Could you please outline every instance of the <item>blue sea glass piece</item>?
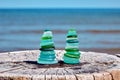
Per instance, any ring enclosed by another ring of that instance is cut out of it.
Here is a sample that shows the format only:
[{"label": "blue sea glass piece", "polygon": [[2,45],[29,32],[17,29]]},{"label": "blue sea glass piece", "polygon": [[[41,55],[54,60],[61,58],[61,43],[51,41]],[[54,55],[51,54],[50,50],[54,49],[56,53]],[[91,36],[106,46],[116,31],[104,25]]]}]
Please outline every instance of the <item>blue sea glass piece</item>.
[{"label": "blue sea glass piece", "polygon": [[49,30],[45,30],[45,31],[42,37],[40,46],[41,46],[40,50],[41,50],[40,54],[38,58],[38,62],[37,60],[38,64],[55,64],[59,62],[56,60],[55,52],[54,49],[55,49],[53,40],[52,39],[53,35],[52,37],[52,32]]},{"label": "blue sea glass piece", "polygon": [[64,62],[68,64],[78,64],[79,63],[79,59],[68,57],[64,56]]},{"label": "blue sea glass piece", "polygon": [[80,58],[79,45],[79,40],[78,42],[77,34],[75,29],[70,29],[68,32],[66,41],[66,45],[65,50],[66,52],[63,57],[64,62],[70,64],[77,64],[81,61],[79,60]]}]

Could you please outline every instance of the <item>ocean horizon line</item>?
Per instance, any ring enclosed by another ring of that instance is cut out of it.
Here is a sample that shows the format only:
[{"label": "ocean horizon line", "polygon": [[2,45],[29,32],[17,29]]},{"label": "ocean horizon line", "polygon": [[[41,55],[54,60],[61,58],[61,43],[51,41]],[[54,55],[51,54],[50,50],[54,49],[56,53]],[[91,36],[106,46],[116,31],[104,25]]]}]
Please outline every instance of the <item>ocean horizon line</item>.
[{"label": "ocean horizon line", "polygon": [[9,12],[7,11],[12,12],[16,11],[19,12],[17,11],[24,12],[35,12],[48,13],[57,13],[55,12],[60,13],[97,13],[95,12],[99,13],[97,12],[102,13],[102,12],[107,13],[120,13],[120,8],[0,8],[0,12]]},{"label": "ocean horizon line", "polygon": [[72,9],[76,10],[79,9],[83,9],[87,10],[91,9],[95,10],[93,9],[104,9],[102,10],[108,9],[112,9],[116,10],[120,9],[120,8],[0,8],[1,9],[14,9],[12,10],[16,9],[20,9],[18,10],[25,9],[27,10],[28,9],[32,10],[30,9],[39,9],[37,10],[42,9],[52,9],[50,10],[54,9],[53,10],[59,9],[57,10],[63,9],[67,10],[65,9],[71,10]]}]

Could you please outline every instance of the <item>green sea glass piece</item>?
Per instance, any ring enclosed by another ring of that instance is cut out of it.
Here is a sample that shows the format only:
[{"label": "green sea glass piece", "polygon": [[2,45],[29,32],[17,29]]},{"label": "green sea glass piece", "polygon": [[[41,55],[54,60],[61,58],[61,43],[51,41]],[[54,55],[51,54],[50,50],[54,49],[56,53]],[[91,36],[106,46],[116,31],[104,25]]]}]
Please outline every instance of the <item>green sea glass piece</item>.
[{"label": "green sea glass piece", "polygon": [[40,46],[41,46],[40,50],[41,50],[40,54],[38,58],[38,62],[37,60],[38,64],[55,64],[59,61],[56,60],[55,53],[54,48],[55,50],[53,39],[52,41],[53,36],[51,31],[49,30],[45,30],[43,35],[41,39],[41,43]]},{"label": "green sea glass piece", "polygon": [[72,64],[77,64],[81,61],[79,61],[80,56],[79,47],[79,42],[77,36],[76,30],[74,29],[70,29],[68,32],[66,42],[66,48],[65,49],[66,53],[64,55],[63,59],[65,63]]}]

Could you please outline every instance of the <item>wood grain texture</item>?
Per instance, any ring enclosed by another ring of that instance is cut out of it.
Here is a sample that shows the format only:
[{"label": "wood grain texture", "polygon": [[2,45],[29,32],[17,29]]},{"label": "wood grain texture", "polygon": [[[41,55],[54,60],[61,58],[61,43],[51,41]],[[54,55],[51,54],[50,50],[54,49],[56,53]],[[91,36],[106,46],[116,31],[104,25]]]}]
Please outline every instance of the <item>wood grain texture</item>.
[{"label": "wood grain texture", "polygon": [[120,69],[113,69],[108,72],[111,74],[113,80],[120,80]]},{"label": "wood grain texture", "polygon": [[[32,50],[28,51],[21,51],[4,53],[0,53],[0,80],[120,80],[120,59],[118,56],[106,54],[107,53],[86,52],[81,52],[80,64],[73,65],[63,64],[61,66],[59,62],[59,64],[51,65],[40,65],[36,63],[37,59],[40,52],[39,50]],[[65,51],[61,50],[55,50],[56,54],[57,60],[62,60],[63,55]]]}]

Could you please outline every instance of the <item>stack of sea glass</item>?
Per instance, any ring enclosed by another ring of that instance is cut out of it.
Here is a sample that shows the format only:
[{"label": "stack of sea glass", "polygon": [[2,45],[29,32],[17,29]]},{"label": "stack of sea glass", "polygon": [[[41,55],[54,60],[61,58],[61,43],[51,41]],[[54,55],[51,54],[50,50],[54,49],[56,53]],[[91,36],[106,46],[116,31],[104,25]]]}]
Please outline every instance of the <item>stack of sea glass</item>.
[{"label": "stack of sea glass", "polygon": [[[54,49],[55,49],[53,39],[52,41],[53,36],[51,31],[49,30],[45,30],[45,31],[42,37],[40,47],[41,45],[40,52],[41,50],[39,57],[38,56],[38,61],[36,61],[40,64],[54,64],[58,62],[56,59]],[[79,49],[79,44],[76,31],[74,30],[76,29],[70,29],[68,32],[66,41],[66,45],[65,50],[66,52],[63,57],[64,62],[70,64],[75,64],[79,63],[80,54]]]},{"label": "stack of sea glass", "polygon": [[79,46],[78,48],[79,44],[76,31],[74,30],[76,29],[70,29],[68,32],[66,42],[66,48],[65,49],[66,53],[65,53],[63,58],[65,63],[74,64],[80,63],[79,62],[80,54],[79,50]]},{"label": "stack of sea glass", "polygon": [[40,50],[41,50],[38,60],[38,63],[41,64],[53,64],[57,63],[54,50],[55,49],[53,39],[52,41],[53,36],[51,31],[49,30],[45,30],[45,31],[42,37],[40,46],[41,46]]}]

